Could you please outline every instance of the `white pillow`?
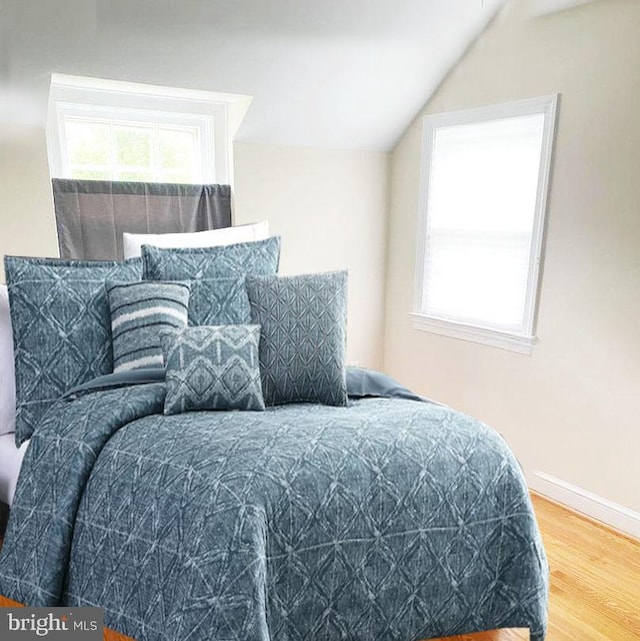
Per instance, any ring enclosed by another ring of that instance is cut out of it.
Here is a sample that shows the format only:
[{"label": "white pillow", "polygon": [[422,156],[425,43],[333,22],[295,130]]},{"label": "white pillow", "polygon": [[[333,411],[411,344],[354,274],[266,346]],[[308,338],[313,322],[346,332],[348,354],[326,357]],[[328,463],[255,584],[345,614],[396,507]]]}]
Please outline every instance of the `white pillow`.
[{"label": "white pillow", "polygon": [[29,440],[25,441],[20,448],[16,448],[14,436],[11,434],[0,435],[0,501],[1,501],[11,506],[13,499],[20,470],[23,459],[29,444]]},{"label": "white pillow", "polygon": [[269,235],[268,220],[263,222],[206,231],[189,233],[141,234],[123,233],[123,246],[125,259],[141,256],[141,248],[144,244],[166,248],[191,248],[220,246],[267,239]]},{"label": "white pillow", "polygon": [[7,285],[0,284],[0,434],[7,434],[15,431],[15,416],[16,410],[14,354],[11,319],[10,315]]}]

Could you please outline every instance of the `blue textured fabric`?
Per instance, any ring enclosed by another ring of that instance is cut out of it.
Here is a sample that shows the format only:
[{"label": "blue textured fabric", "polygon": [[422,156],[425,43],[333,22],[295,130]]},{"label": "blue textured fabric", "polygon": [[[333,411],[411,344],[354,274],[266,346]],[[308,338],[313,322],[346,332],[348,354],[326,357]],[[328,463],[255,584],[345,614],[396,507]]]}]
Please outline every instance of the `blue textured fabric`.
[{"label": "blue textured fabric", "polygon": [[[435,403],[435,401],[417,395],[401,385],[393,379],[380,372],[358,367],[347,367],[347,393],[349,397],[354,399],[371,397],[400,398]],[[97,391],[101,391],[135,385],[160,382],[165,382],[165,371],[163,366],[162,368],[148,368],[105,375],[71,389],[65,394],[64,398],[75,399],[83,395]]]},{"label": "blue textured fabric", "polygon": [[106,280],[140,281],[143,264],[139,258],[123,262],[74,261],[40,258],[27,258],[7,256],[4,261],[9,294],[14,337],[16,384],[16,443],[20,444],[30,437],[41,418],[55,400],[72,387],[113,370],[109,309],[105,287]]},{"label": "blue textured fabric", "polygon": [[144,263],[144,278],[148,280],[192,280],[189,310],[189,325],[210,325],[243,324],[250,322],[250,313],[244,282],[245,274],[277,274],[280,250],[280,237],[272,237],[265,240],[206,248],[187,248],[169,249],[143,245],[142,252]]},{"label": "blue textured fabric", "polygon": [[390,377],[380,372],[363,368],[355,367],[348,367],[346,375],[347,391],[349,397],[354,398],[379,397],[388,398],[403,398],[411,400],[434,402],[432,400],[419,396],[412,392]]},{"label": "blue textured fabric", "polygon": [[347,272],[333,272],[332,273],[285,277],[250,276],[246,279],[252,322],[261,325],[260,363],[265,403],[269,405],[296,402],[315,402],[331,405],[345,405],[347,400],[345,358],[346,334]]},{"label": "blue textured fabric", "polygon": [[200,410],[265,410],[260,378],[259,355],[260,328],[257,324],[192,327],[177,331],[160,333],[166,371],[166,382],[167,392],[164,407],[165,415]]},{"label": "blue textured fabric", "polygon": [[106,286],[110,306],[114,372],[158,366],[162,367],[164,363],[159,334],[164,329],[180,329],[186,327],[188,321],[189,283],[144,281],[132,283],[108,282]]},{"label": "blue textured fabric", "polygon": [[514,456],[496,433],[477,421],[440,405],[395,399],[363,399],[345,407],[286,405],[260,412],[197,412],[162,417],[165,391],[161,383],[88,394],[72,402],[58,402],[37,431],[26,454],[0,559],[0,594],[31,605],[102,606],[106,625],[139,641],[226,640],[260,641],[415,640],[503,627],[531,627],[533,641],[545,638],[548,568],[525,482]]},{"label": "blue textured fabric", "polygon": [[68,400],[75,400],[80,397],[95,392],[112,390],[134,385],[141,385],[151,383],[159,383],[165,381],[164,363],[162,367],[157,367],[126,371],[104,375],[70,389],[62,398]]}]

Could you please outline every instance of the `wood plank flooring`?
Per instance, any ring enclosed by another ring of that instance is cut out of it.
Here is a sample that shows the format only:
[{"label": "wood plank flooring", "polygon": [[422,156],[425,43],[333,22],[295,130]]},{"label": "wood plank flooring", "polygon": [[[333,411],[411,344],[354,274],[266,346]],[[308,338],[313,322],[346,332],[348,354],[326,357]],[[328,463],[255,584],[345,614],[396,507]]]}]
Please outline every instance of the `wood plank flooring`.
[{"label": "wood plank flooring", "polygon": [[[629,537],[606,526],[565,508],[537,494],[532,494],[534,506],[544,541],[551,569],[551,581],[548,641],[640,641],[640,540]],[[457,636],[433,641],[529,641],[529,631],[512,629]],[[125,637],[106,631],[104,641],[128,641]],[[0,607],[8,603],[0,598]]]},{"label": "wood plank flooring", "polygon": [[551,568],[551,585],[548,641],[640,641],[640,541],[565,508],[540,496],[533,494],[534,505]]},{"label": "wood plank flooring", "polygon": [[501,629],[487,632],[449,637],[439,639],[425,640],[428,641],[531,641],[528,629]]}]

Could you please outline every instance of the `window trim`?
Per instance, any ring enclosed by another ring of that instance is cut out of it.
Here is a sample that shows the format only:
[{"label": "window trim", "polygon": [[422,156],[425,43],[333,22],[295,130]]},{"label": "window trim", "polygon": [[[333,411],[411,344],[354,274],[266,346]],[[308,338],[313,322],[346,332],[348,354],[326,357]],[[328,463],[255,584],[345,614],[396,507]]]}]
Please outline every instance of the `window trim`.
[{"label": "window trim", "polygon": [[[537,98],[514,101],[472,109],[425,115],[423,119],[420,182],[414,284],[413,310],[410,315],[415,329],[501,348],[525,354],[530,354],[537,339],[535,333],[537,321],[548,198],[559,94],[554,94]],[[510,332],[480,325],[440,318],[422,312],[422,305],[428,218],[428,199],[431,158],[433,151],[434,132],[439,127],[470,124],[543,113],[544,123],[534,218],[531,241],[523,328],[524,332]]]},{"label": "window trim", "polygon": [[212,92],[159,86],[58,74],[52,74],[47,119],[47,144],[50,173],[52,177],[69,178],[68,172],[69,164],[65,156],[65,146],[62,141],[65,115],[101,118],[117,120],[119,115],[125,120],[144,122],[153,122],[153,115],[168,123],[198,126],[201,132],[202,166],[202,182],[207,183],[231,184],[232,147],[229,129],[229,103],[245,96],[234,96]]}]

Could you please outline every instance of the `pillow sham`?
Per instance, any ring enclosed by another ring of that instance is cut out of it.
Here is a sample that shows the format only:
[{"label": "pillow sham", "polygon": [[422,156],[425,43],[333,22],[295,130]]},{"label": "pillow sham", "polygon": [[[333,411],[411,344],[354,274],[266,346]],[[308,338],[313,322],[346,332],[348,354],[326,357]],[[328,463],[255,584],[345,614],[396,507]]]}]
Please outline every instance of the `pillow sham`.
[{"label": "pillow sham", "polygon": [[145,281],[131,283],[111,282],[107,283],[107,293],[110,307],[114,373],[136,369],[163,366],[163,356],[159,335],[160,331],[173,328],[178,329],[186,327],[188,316],[189,284],[178,282],[162,282]]},{"label": "pillow sham", "polygon": [[4,261],[7,281],[13,330],[16,391],[16,440],[17,446],[31,436],[40,419],[52,404],[69,389],[98,376],[112,372],[113,367],[110,325],[110,314],[105,285],[106,280],[131,281],[141,280],[142,263],[139,258],[120,263],[115,261],[84,261],[6,256]]},{"label": "pillow sham", "polygon": [[14,432],[15,424],[16,401],[15,396],[15,374],[13,340],[7,285],[0,284],[0,435]]},{"label": "pillow sham", "polygon": [[200,410],[265,410],[262,392],[259,362],[260,327],[256,325],[228,325],[192,327],[176,331],[162,331],[160,337],[162,344],[166,370],[166,383],[167,391],[164,408],[165,415]]},{"label": "pillow sham", "polygon": [[144,245],[142,249],[144,264],[144,279],[167,281],[192,281],[189,309],[189,325],[202,325],[247,324],[251,318],[244,280],[245,274],[258,274],[269,275],[277,273],[280,250],[280,237],[272,237],[261,241],[208,248],[189,248],[167,249]]},{"label": "pillow sham", "polygon": [[269,229],[268,220],[257,223],[191,233],[137,234],[124,232],[123,238],[124,259],[142,256],[142,245],[151,245],[166,248],[188,248],[220,246],[244,242],[266,239],[269,235]]},{"label": "pillow sham", "polygon": [[260,364],[265,405],[301,402],[312,402],[339,406],[347,404],[346,374],[345,362],[346,334],[347,272],[333,272],[322,274],[285,277],[261,276],[247,276],[246,283],[253,323],[261,325]]},{"label": "pillow sham", "polygon": [[226,325],[247,323],[250,318],[248,301],[244,281],[244,275],[237,275],[228,277],[195,279],[190,281],[191,291],[188,314],[190,325]]}]

